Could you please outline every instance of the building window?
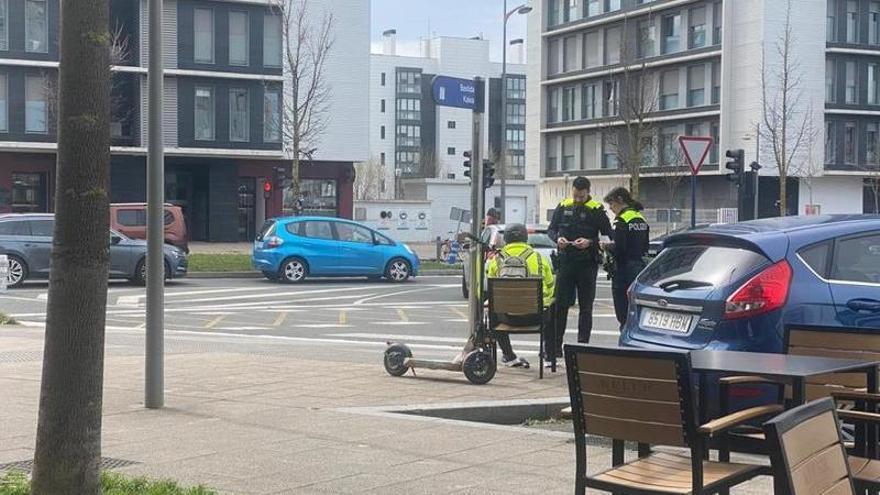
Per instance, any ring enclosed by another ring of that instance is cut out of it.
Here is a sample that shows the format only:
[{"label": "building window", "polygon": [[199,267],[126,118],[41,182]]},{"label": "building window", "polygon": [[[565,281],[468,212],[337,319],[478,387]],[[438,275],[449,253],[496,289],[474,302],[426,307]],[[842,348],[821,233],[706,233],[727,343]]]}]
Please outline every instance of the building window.
[{"label": "building window", "polygon": [[8,50],[8,0],[0,0],[0,50]]},{"label": "building window", "polygon": [[689,47],[693,49],[700,48],[706,46],[706,7],[700,7],[698,8],[694,8],[689,11]]},{"label": "building window", "polygon": [[826,37],[828,42],[835,42],[837,39],[837,0],[827,0],[826,23]]},{"label": "building window", "polygon": [[421,118],[421,113],[420,108],[421,100],[412,98],[402,98],[397,100],[397,120],[408,120],[419,121]]},{"label": "building window", "polygon": [[25,46],[26,52],[33,53],[48,53],[48,35],[47,4],[46,0],[25,0]]},{"label": "building window", "polygon": [[397,92],[407,94],[417,95],[421,94],[421,74],[419,71],[407,70],[397,72]]},{"label": "building window", "polygon": [[876,105],[880,104],[880,87],[878,87],[878,83],[880,83],[880,66],[876,63],[868,64],[868,78],[867,82],[868,86],[867,97],[867,103],[871,105]]},{"label": "building window", "polygon": [[720,62],[713,60],[711,69],[712,71],[712,104],[719,104],[720,102],[721,85]]},{"label": "building window", "polygon": [[598,115],[597,103],[598,99],[598,88],[597,84],[594,83],[590,84],[585,84],[583,87],[582,102],[582,113],[583,119],[595,119]]},{"label": "building window", "polygon": [[230,89],[229,96],[230,118],[230,142],[245,142],[249,141],[249,95],[247,89]]},{"label": "building window", "polygon": [[48,132],[47,124],[48,114],[48,101],[46,89],[46,83],[43,77],[28,75],[26,79],[25,131],[28,133],[43,134]]},{"label": "building window", "polygon": [[846,78],[846,86],[845,103],[849,104],[853,104],[857,103],[857,92],[856,77],[857,69],[856,62],[846,62],[845,66]]},{"label": "building window", "polygon": [[381,152],[380,155],[380,164],[384,166],[385,164],[386,166],[386,154],[385,152]]},{"label": "building window", "polygon": [[384,72],[382,72],[380,76],[380,83],[383,88],[386,84],[386,73]]},{"label": "building window", "polygon": [[712,4],[713,10],[713,45],[720,45],[722,41],[723,13],[723,7],[721,2],[717,2]]},{"label": "building window", "polygon": [[266,67],[281,67],[282,63],[282,41],[283,37],[282,30],[282,19],[280,15],[272,14],[264,14],[264,31],[263,62]]},{"label": "building window", "polygon": [[610,117],[615,117],[619,115],[619,81],[612,81],[608,82],[605,82],[603,86],[603,93],[605,101],[604,115]]},{"label": "building window", "polygon": [[8,132],[8,91],[7,78],[6,74],[0,74],[0,132]]},{"label": "building window", "polygon": [[562,170],[566,171],[575,170],[575,149],[576,135],[565,135],[562,140]]},{"label": "building window", "polygon": [[507,124],[512,125],[525,125],[525,105],[520,103],[507,103],[506,116]]},{"label": "building window", "polygon": [[678,142],[678,128],[673,126],[674,127],[663,127],[660,132],[660,166],[672,166],[679,165],[678,152],[679,147]]},{"label": "building window", "polygon": [[616,147],[613,143],[613,138],[609,135],[603,135],[602,156],[602,169],[614,170],[619,168],[619,160]]},{"label": "building window", "polygon": [[551,39],[548,44],[548,72],[550,76],[560,72],[560,45],[561,41],[558,39]]},{"label": "building window", "polygon": [[621,59],[621,27],[615,27],[613,28],[606,29],[605,34],[605,63],[608,65],[612,65],[620,63]]},{"label": "building window", "polygon": [[525,149],[525,130],[521,129],[506,129],[506,146],[508,150],[514,150],[519,151]]},{"label": "building window", "polygon": [[249,16],[247,12],[243,11],[230,11],[229,16],[229,63],[232,65],[248,65],[249,43]]},{"label": "building window", "polygon": [[667,110],[674,109],[679,107],[679,69],[674,69],[661,73],[661,80],[660,110]]},{"label": "building window", "polygon": [[456,148],[454,147],[448,147],[447,150],[447,154],[450,155],[455,155],[456,153]]},{"label": "building window", "polygon": [[564,0],[564,22],[570,22],[581,18],[580,9],[578,0]]},{"label": "building window", "polygon": [[836,102],[837,86],[837,65],[835,61],[831,59],[826,59],[826,72],[825,76],[826,84],[826,102],[831,103]]},{"label": "building window", "polygon": [[878,165],[878,158],[880,158],[880,141],[878,141],[880,127],[877,122],[866,123],[866,133],[865,137],[866,151],[866,161],[868,165]]},{"label": "building window", "polygon": [[549,136],[546,142],[547,170],[550,171],[554,171],[558,170],[558,136]]},{"label": "building window", "polygon": [[844,124],[844,162],[848,165],[856,165],[857,147],[857,141],[856,136],[857,130],[857,126],[855,122],[848,122]]},{"label": "building window", "polygon": [[638,28],[638,33],[639,37],[638,42],[638,53],[640,58],[650,57],[656,55],[656,26],[653,19],[639,21]]},{"label": "building window", "polygon": [[559,8],[559,0],[549,0],[547,4],[548,4],[548,27],[552,27],[557,25],[560,23]]},{"label": "building window", "polygon": [[577,53],[577,48],[578,38],[575,36],[570,36],[563,39],[563,71],[566,72],[580,69],[577,65],[578,60]]},{"label": "building window", "polygon": [[709,157],[710,163],[715,164],[719,163],[720,132],[720,127],[718,122],[712,122],[710,125],[710,134],[713,139],[713,143],[711,148]]},{"label": "building window", "polygon": [[195,140],[210,141],[214,140],[215,136],[215,116],[214,93],[213,88],[207,87],[195,87],[195,117],[194,122],[195,130],[194,134]]},{"label": "building window", "polygon": [[859,20],[858,5],[858,1],[854,0],[848,0],[846,6],[847,10],[846,17],[846,29],[847,27],[846,39],[847,43],[858,43],[859,34],[858,31]]},{"label": "building window", "polygon": [[549,90],[548,107],[548,121],[553,124],[559,120],[559,106],[560,88],[553,88]]},{"label": "building window", "polygon": [[202,8],[196,8],[194,11],[194,61],[198,63],[214,63],[214,13],[212,9]]},{"label": "building window", "polygon": [[381,113],[385,113],[386,111],[386,101],[385,99],[381,99],[380,102],[380,111]]},{"label": "building window", "polygon": [[600,37],[600,31],[595,31],[584,34],[584,45],[583,45],[585,64],[585,68],[593,68],[602,65],[602,61]]},{"label": "building window", "polygon": [[607,5],[606,12],[613,12],[621,10],[621,0],[607,0]]},{"label": "building window", "polygon": [[421,143],[420,138],[420,133],[421,127],[417,125],[397,125],[397,146],[402,147],[419,147]]},{"label": "building window", "polygon": [[525,175],[525,156],[521,154],[509,154],[508,157],[509,172],[508,176],[514,179],[524,179]]},{"label": "building window", "polygon": [[598,159],[599,155],[599,133],[590,133],[582,134],[581,145],[581,158],[580,169],[583,170],[596,169],[600,168]]},{"label": "building window", "polygon": [[869,16],[868,20],[869,34],[869,43],[875,45],[880,45],[880,1],[872,1],[869,5]]},{"label": "building window", "polygon": [[383,124],[381,127],[380,125],[380,139],[384,140],[386,137],[386,128]]},{"label": "building window", "polygon": [[601,14],[601,0],[587,0],[587,16],[590,17],[596,16]]},{"label": "building window", "polygon": [[448,121],[447,124],[447,128],[450,129],[456,129],[456,121]]},{"label": "building window", "polygon": [[526,80],[522,77],[515,77],[507,76],[506,82],[507,90],[507,99],[511,100],[515,99],[524,100],[526,99]]},{"label": "building window", "polygon": [[562,112],[561,121],[571,121],[575,120],[575,101],[576,87],[565,87],[562,91]]},{"label": "building window", "polygon": [[663,16],[663,53],[665,54],[678,52],[681,48],[681,15],[678,14]]},{"label": "building window", "polygon": [[278,89],[267,89],[264,94],[264,108],[263,112],[264,118],[264,128],[263,130],[264,142],[281,142],[281,91]]},{"label": "building window", "polygon": [[828,121],[825,126],[825,160],[826,164],[835,164],[837,160],[837,136],[836,131],[837,131],[835,123]]},{"label": "building window", "polygon": [[698,66],[693,66],[688,68],[688,107],[701,106],[705,104],[705,65],[700,65]]}]

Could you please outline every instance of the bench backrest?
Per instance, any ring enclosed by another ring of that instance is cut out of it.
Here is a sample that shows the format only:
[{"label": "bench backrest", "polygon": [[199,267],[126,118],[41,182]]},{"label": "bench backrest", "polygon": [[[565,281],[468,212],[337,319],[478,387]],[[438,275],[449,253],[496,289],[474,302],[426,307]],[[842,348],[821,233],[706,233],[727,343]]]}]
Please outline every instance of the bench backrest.
[{"label": "bench backrest", "polygon": [[764,428],[766,434],[773,467],[774,476],[787,487],[786,493],[793,495],[812,495],[817,494],[840,495],[852,495],[854,491],[836,413],[835,403],[831,398],[818,400],[788,411],[765,423]]},{"label": "bench backrest", "polygon": [[488,278],[489,302],[489,313],[495,315],[539,315],[543,308],[543,279],[534,277],[527,278]]},{"label": "bench backrest", "polygon": [[[880,361],[880,331],[848,328],[818,327],[799,325],[791,325],[786,328],[786,350],[787,354],[810,356]],[[865,373],[838,373],[813,377],[807,381],[806,392],[807,401],[830,396],[831,391],[845,389],[858,389],[867,387]]]},{"label": "bench backrest", "polygon": [[695,431],[696,420],[689,354],[684,352],[666,352],[579,345],[567,345],[565,349],[575,431],[621,440],[634,441],[647,444],[688,447]]}]

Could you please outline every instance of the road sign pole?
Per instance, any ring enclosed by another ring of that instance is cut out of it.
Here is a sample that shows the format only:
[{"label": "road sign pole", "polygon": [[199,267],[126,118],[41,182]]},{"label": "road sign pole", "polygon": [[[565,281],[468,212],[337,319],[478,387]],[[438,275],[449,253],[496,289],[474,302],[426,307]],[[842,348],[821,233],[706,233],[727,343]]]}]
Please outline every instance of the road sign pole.
[{"label": "road sign pole", "polygon": [[690,166],[692,174],[691,177],[691,228],[695,228],[696,224],[696,199],[697,177],[699,171],[710,151],[713,141],[712,137],[698,136],[679,136],[679,142],[684,156]]},{"label": "road sign pole", "polygon": [[[473,237],[470,259],[472,274],[469,295],[469,312],[468,325],[472,335],[481,323],[482,318],[483,252],[481,243],[476,241],[481,236],[481,223],[483,218],[484,198],[482,156],[481,150],[482,138],[482,108],[475,108],[473,112],[472,146],[471,189],[471,233]],[[478,79],[477,84],[481,84]]]},{"label": "road sign pole", "polygon": [[696,192],[697,178],[696,174],[692,173],[691,178],[691,227],[692,229],[696,227]]}]

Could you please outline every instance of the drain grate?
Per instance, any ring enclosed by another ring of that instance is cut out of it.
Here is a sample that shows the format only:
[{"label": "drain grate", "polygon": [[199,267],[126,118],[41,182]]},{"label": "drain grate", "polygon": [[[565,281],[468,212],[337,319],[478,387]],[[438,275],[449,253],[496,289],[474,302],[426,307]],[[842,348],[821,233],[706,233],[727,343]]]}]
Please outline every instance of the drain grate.
[{"label": "drain grate", "polygon": [[[33,470],[33,459],[29,459],[27,460],[23,460],[0,464],[0,472],[9,471],[21,471],[29,473]],[[139,462],[135,461],[105,457],[101,457],[101,470],[107,470],[116,469],[139,464]]]},{"label": "drain grate", "polygon": [[5,364],[38,361],[42,360],[42,351],[8,351],[6,352],[0,352],[0,363]]}]

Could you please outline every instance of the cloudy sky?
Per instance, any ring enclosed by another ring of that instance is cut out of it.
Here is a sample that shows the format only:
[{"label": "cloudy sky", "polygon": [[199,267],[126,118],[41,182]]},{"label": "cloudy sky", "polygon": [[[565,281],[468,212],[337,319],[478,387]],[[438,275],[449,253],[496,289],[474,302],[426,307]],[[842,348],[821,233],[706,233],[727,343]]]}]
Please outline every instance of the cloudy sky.
[{"label": "cloudy sky", "polygon": [[[419,55],[419,39],[431,35],[469,37],[480,35],[491,41],[491,56],[493,60],[501,61],[502,18],[503,0],[372,0],[372,52],[379,54],[382,50],[382,32],[387,29],[396,29],[398,34],[398,55]],[[508,26],[508,39],[523,38],[526,32],[525,15],[513,15]],[[510,8],[518,5],[517,0],[507,0]]]}]

